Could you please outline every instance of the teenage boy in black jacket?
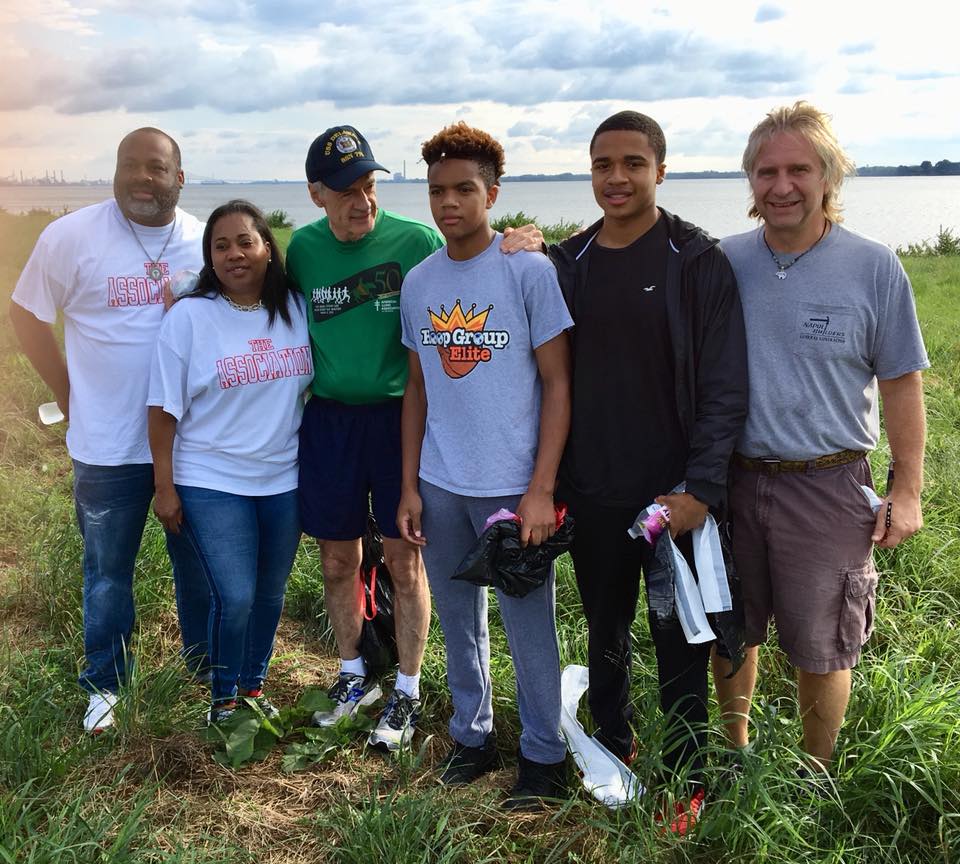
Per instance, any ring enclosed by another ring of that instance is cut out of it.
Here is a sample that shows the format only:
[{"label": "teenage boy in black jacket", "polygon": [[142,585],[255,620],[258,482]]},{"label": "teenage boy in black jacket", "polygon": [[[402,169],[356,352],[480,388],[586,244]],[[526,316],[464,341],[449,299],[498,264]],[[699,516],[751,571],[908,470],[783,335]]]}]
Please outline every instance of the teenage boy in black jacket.
[{"label": "teenage boy in black jacket", "polygon": [[[665,178],[665,139],[659,124],[645,115],[625,110],[599,124],[590,145],[593,190],[604,217],[584,232],[550,249],[573,319],[573,409],[571,431],[561,469],[559,499],[567,501],[577,522],[572,556],[589,631],[589,704],[601,741],[616,755],[629,762],[635,751],[629,699],[630,633],[639,593],[639,575],[652,564],[652,549],[644,540],[631,540],[627,532],[639,511],[655,500],[671,509],[670,532],[692,565],[691,530],[703,523],[709,509],[719,517],[724,510],[728,465],[747,407],[746,347],[742,314],[734,274],[714,238],[656,206],[656,188]],[[694,782],[691,798],[669,815],[672,830],[683,833],[693,826],[704,796],[698,780],[707,719],[707,670],[711,644],[689,645],[677,620],[665,625],[651,614],[649,621],[657,658],[661,707],[668,719],[664,760],[669,770],[684,771]],[[683,480],[686,492],[668,494]]]}]

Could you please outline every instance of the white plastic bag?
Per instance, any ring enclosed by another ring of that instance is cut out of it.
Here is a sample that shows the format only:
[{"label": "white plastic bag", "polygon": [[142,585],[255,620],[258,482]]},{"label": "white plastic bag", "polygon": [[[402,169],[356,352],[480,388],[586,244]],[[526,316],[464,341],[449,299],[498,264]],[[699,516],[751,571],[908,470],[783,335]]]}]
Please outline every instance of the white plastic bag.
[{"label": "white plastic bag", "polygon": [[[674,588],[674,601],[687,643],[698,644],[714,640],[716,636],[709,625],[705,614],[731,611],[732,604],[717,523],[709,512],[703,524],[692,531],[693,551],[699,582],[694,577],[688,564],[671,537],[667,537],[673,558],[676,577]],[[670,512],[654,503],[640,513],[627,533],[635,540],[642,536],[653,546],[657,539],[649,529],[646,520],[657,512]],[[685,482],[672,489],[670,495],[685,492]]]},{"label": "white plastic bag", "polygon": [[694,558],[699,579],[699,589],[705,612],[712,613],[730,611],[733,605],[730,593],[717,524],[712,515],[708,513],[703,525],[693,530],[692,534]]},{"label": "white plastic bag", "polygon": [[687,642],[691,644],[698,644],[715,640],[716,636],[711,629],[707,620],[703,602],[698,585],[688,564],[671,537],[667,537],[673,554],[676,576],[674,588],[677,613]]},{"label": "white plastic bag", "polygon": [[645,793],[643,785],[627,766],[594,738],[587,735],[577,719],[577,712],[580,701],[589,684],[589,671],[585,666],[570,665],[563,670],[561,678],[561,729],[571,754],[580,770],[584,787],[596,800],[613,809],[624,806]]}]

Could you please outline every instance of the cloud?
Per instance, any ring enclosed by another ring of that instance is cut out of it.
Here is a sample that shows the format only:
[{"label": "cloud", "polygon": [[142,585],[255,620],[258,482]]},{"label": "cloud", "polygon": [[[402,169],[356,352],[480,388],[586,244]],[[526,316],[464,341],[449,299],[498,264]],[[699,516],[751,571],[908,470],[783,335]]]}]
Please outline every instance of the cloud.
[{"label": "cloud", "polygon": [[785,17],[785,12],[778,7],[771,4],[762,4],[758,8],[754,19],[755,23],[766,23],[772,21],[778,20]]},{"label": "cloud", "polygon": [[596,128],[600,122],[620,109],[604,105],[593,105],[582,108],[574,113],[565,123],[559,124],[538,123],[531,121],[521,121],[513,125],[508,131],[508,137],[526,138],[533,148],[539,150],[549,147],[565,147],[582,148],[590,141]]},{"label": "cloud", "polygon": [[839,54],[850,56],[873,52],[875,45],[871,40],[862,42],[844,45],[839,48]]},{"label": "cloud", "polygon": [[511,126],[507,131],[508,137],[521,137],[532,136],[538,134],[538,127],[536,123],[532,121],[521,121]]},{"label": "cloud", "polygon": [[905,72],[896,75],[897,80],[902,81],[918,81],[946,79],[960,77],[960,72],[949,72],[931,70],[927,71]]},{"label": "cloud", "polygon": [[18,149],[34,147],[42,143],[46,143],[44,137],[40,135],[27,135],[17,131],[0,136],[0,148]]},{"label": "cloud", "polygon": [[862,76],[854,76],[847,79],[838,89],[838,93],[844,95],[856,95],[868,93],[873,89],[870,79]]},{"label": "cloud", "polygon": [[[155,0],[163,21],[146,37],[113,38],[107,51],[99,40],[68,56],[51,52],[39,63],[36,52],[15,64],[16,93],[0,93],[0,111],[44,106],[68,115],[120,110],[154,113],[209,108],[228,114],[241,114],[318,102],[347,110],[379,105],[463,105],[495,101],[512,107],[587,100],[655,101],[672,98],[775,95],[787,84],[803,85],[807,67],[799,54],[780,50],[743,51],[724,40],[681,30],[670,20],[644,18],[642,26],[626,14],[614,12],[588,19],[561,13],[545,22],[537,3],[516,12],[505,27],[503,8],[476,4],[475,13],[447,17],[441,29],[427,7],[368,2],[361,18],[354,4],[337,0],[321,5],[309,0],[278,0],[274,4],[237,0],[227,16],[227,0]],[[218,20],[217,28],[195,25],[185,31],[182,15],[199,22]],[[137,8],[126,0],[113,0],[131,18]],[[269,36],[272,31],[292,28],[297,21],[298,32]],[[164,31],[166,16],[178,26]]]},{"label": "cloud", "polygon": [[668,154],[704,156],[727,156],[732,153],[739,153],[745,145],[746,137],[743,130],[734,128],[722,119],[714,118],[699,126],[688,126],[669,130],[667,137]]},{"label": "cloud", "polygon": [[33,0],[29,3],[24,3],[15,8],[12,2],[0,7],[0,27],[10,27],[24,23],[29,23],[49,30],[65,32],[75,36],[95,35],[96,31],[89,20],[99,14],[97,9],[77,5],[67,0]]}]

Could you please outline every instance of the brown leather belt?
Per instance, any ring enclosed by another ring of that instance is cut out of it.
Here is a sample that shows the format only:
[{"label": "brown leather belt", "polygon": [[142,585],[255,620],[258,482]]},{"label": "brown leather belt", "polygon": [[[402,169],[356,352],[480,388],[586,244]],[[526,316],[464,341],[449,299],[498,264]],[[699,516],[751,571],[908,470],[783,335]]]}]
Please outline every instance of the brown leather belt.
[{"label": "brown leather belt", "polygon": [[767,475],[772,475],[784,472],[796,472],[825,469],[836,467],[854,462],[862,458],[867,454],[863,451],[845,450],[823,456],[810,460],[801,460],[793,461],[780,459],[775,457],[749,458],[737,453],[733,453],[733,464],[742,469],[750,471],[758,471]]}]

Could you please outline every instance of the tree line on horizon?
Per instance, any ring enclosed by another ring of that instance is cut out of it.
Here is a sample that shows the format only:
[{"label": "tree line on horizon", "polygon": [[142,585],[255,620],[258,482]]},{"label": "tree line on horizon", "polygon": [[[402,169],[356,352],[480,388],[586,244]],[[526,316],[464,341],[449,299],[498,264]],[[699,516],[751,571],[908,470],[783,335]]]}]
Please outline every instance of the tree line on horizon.
[{"label": "tree line on horizon", "polygon": [[[917,165],[871,165],[861,166],[856,169],[856,176],[960,176],[960,163],[943,159],[935,163],[925,160]],[[536,182],[578,180],[591,180],[590,173],[577,173],[565,172],[558,174],[531,174],[505,175],[501,180],[509,182]],[[668,171],[668,176],[673,179],[730,179],[745,178],[745,174],[742,170],[728,171],[704,170],[706,171]]]}]

